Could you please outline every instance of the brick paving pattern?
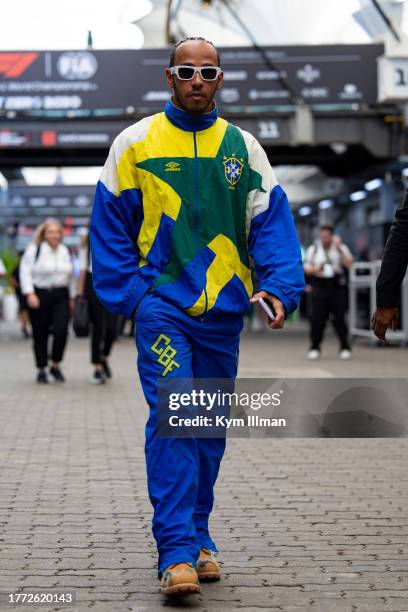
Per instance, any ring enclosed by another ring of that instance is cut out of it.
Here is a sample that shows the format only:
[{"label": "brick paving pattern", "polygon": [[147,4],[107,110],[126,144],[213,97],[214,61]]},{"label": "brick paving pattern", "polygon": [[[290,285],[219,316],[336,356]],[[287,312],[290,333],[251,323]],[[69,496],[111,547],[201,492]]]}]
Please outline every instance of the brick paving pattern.
[{"label": "brick paving pattern", "polygon": [[[76,591],[75,607],[56,606],[52,609],[148,612],[168,608],[199,611],[344,612],[400,612],[408,610],[408,474],[407,469],[408,447],[406,439],[230,439],[217,486],[212,531],[221,550],[223,577],[220,583],[203,585],[202,595],[171,605],[159,595],[155,566],[156,554],[150,530],[151,508],[147,498],[143,449],[147,410],[136,375],[133,341],[123,338],[113,350],[114,379],[102,388],[90,385],[87,340],[70,339],[64,370],[68,379],[65,385],[37,386],[34,382],[31,351],[27,342],[3,337],[0,349],[1,384],[0,391],[0,592]],[[367,344],[356,349],[354,362],[339,363],[332,340],[327,342],[327,359],[313,365],[304,361],[305,339],[291,331],[275,336],[256,334],[242,337],[240,376],[337,376],[406,376],[407,353],[402,349],[380,350]]]}]

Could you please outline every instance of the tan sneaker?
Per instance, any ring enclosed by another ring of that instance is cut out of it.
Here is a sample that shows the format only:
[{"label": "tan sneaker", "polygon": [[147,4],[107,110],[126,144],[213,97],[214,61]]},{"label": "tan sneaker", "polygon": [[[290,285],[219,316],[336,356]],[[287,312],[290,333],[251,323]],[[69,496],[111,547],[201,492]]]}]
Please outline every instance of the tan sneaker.
[{"label": "tan sneaker", "polygon": [[221,577],[219,564],[217,562],[214,555],[213,551],[205,548],[201,548],[199,558],[196,564],[196,569],[199,580],[203,582],[217,581]]},{"label": "tan sneaker", "polygon": [[195,569],[192,563],[182,562],[169,566],[163,573],[161,580],[160,588],[163,595],[173,595],[178,596],[183,595],[196,594],[200,593],[200,587],[198,577]]}]

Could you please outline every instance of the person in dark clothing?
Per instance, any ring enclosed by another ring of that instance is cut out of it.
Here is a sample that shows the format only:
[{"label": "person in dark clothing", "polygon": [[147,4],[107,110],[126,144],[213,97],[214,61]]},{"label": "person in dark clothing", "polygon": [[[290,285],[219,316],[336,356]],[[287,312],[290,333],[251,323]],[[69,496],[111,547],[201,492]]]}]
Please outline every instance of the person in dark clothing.
[{"label": "person in dark clothing", "polygon": [[350,250],[341,240],[339,236],[335,236],[333,227],[329,225],[320,227],[320,239],[313,244],[307,249],[304,260],[304,268],[305,274],[311,287],[311,345],[307,357],[312,360],[319,359],[321,350],[321,345],[327,320],[331,316],[334,329],[339,339],[340,345],[339,355],[342,360],[351,358],[351,352],[348,337],[348,329],[345,317],[347,309],[347,284],[344,271],[349,269],[353,260]]},{"label": "person in dark clothing", "polygon": [[386,330],[391,327],[394,331],[398,328],[399,316],[398,302],[401,284],[406,273],[408,262],[408,192],[406,192],[403,202],[396,212],[395,218],[389,234],[385,248],[380,272],[376,286],[376,296],[377,308],[372,317],[371,326],[376,336],[381,340],[385,340]]},{"label": "person in dark clothing", "polygon": [[19,309],[18,312],[21,323],[21,330],[24,338],[30,338],[30,323],[27,302],[26,297],[23,295],[20,284],[20,263],[23,253],[19,252],[19,260],[16,267],[14,269],[12,275],[12,282],[19,305]]},{"label": "person in dark clothing", "polygon": [[80,275],[78,281],[78,299],[84,298],[88,300],[88,305],[89,317],[91,324],[91,361],[95,368],[91,381],[94,384],[104,384],[106,380],[112,377],[112,372],[108,360],[113,344],[117,336],[118,324],[118,319],[119,315],[110,313],[101,305],[93,289],[92,276],[92,267],[88,235],[86,235],[83,241],[82,247],[80,251]]}]

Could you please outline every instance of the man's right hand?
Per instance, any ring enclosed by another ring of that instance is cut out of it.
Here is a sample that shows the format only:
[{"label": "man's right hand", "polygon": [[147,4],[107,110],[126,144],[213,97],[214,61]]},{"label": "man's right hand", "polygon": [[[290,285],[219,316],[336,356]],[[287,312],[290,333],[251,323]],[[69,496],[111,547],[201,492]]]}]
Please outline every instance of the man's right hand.
[{"label": "man's right hand", "polygon": [[399,312],[398,308],[383,308],[377,308],[373,315],[371,322],[371,328],[376,336],[381,340],[386,341],[385,335],[388,328],[392,328],[393,332],[397,330],[399,319]]},{"label": "man's right hand", "polygon": [[27,295],[27,303],[30,309],[38,309],[40,306],[40,301],[38,296],[34,293],[31,293]]}]

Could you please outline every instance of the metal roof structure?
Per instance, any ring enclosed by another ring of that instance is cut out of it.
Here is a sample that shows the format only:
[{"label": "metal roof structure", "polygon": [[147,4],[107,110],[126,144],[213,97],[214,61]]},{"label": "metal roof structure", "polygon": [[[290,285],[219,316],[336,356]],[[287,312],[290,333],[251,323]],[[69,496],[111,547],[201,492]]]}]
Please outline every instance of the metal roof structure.
[{"label": "metal roof structure", "polygon": [[[123,29],[123,44],[130,47],[161,48],[186,35],[201,35],[211,40],[218,46],[311,45],[380,42],[393,35],[391,26],[381,15],[381,9],[402,36],[407,16],[404,1],[391,0],[211,0],[120,0],[114,3],[110,0],[72,0],[68,2],[56,3],[49,0],[38,0],[33,7],[31,0],[19,0],[12,5],[7,3],[0,28],[1,47],[10,49],[5,30],[13,31],[13,48],[20,49],[53,48],[53,42],[47,43],[47,33],[55,19],[56,31],[70,30],[64,26],[77,14],[83,31],[93,33],[94,49],[100,48],[115,20],[115,33]],[[349,114],[329,117],[327,112],[315,112],[316,138],[312,146],[292,146],[297,142],[272,142],[268,145],[271,163],[277,166],[277,173],[282,184],[288,191],[294,205],[299,206],[305,201],[333,195],[341,189],[344,179],[353,172],[375,165],[375,153],[380,160],[389,158],[393,144],[388,136],[387,126],[376,119],[374,110],[368,109],[364,116],[358,108],[353,117]],[[294,117],[281,115],[269,116],[268,130],[293,131]],[[28,20],[32,31],[33,16],[38,20],[41,45],[37,45],[35,37],[19,36],[25,32],[23,25]],[[89,148],[80,159],[81,164],[97,165],[102,162],[101,152]],[[42,160],[37,150],[31,158],[29,149],[24,162],[28,165],[49,164],[48,156]],[[69,165],[74,163],[65,149],[54,160],[54,164]],[[9,155],[8,177],[12,180],[20,158],[15,160]],[[16,124],[15,129],[22,132],[30,127],[30,123]],[[99,120],[98,125],[107,129],[108,122]],[[342,138],[332,129],[334,125],[341,130]],[[12,23],[19,23],[21,27],[16,29],[11,27]],[[116,131],[121,126],[114,124],[111,130]],[[87,46],[84,33],[82,49]],[[58,124],[50,126],[58,133]],[[78,49],[78,43],[76,38],[73,48]],[[79,129],[84,130],[88,125],[82,124]],[[68,128],[61,125],[61,133]],[[363,147],[364,137],[368,146]],[[104,33],[99,39],[97,32]]]}]

